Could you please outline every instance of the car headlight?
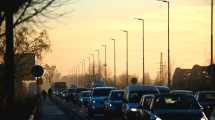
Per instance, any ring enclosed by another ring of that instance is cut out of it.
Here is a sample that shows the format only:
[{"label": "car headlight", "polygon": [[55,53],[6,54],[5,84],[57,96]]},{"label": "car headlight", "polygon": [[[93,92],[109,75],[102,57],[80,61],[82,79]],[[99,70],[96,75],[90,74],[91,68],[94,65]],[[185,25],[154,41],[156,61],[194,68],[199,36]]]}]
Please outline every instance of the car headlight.
[{"label": "car headlight", "polygon": [[131,108],[130,111],[135,112],[139,111],[138,110],[137,108]]},{"label": "car headlight", "polygon": [[158,117],[157,116],[155,120],[162,120],[162,119]]},{"label": "car headlight", "polygon": [[200,119],[203,120],[209,120],[204,116]]},{"label": "car headlight", "polygon": [[151,115],[150,120],[163,120],[157,116],[152,116]]},{"label": "car headlight", "polygon": [[112,104],[109,104],[110,107],[112,107]]},{"label": "car headlight", "polygon": [[91,102],[96,103],[96,101],[94,100]]}]

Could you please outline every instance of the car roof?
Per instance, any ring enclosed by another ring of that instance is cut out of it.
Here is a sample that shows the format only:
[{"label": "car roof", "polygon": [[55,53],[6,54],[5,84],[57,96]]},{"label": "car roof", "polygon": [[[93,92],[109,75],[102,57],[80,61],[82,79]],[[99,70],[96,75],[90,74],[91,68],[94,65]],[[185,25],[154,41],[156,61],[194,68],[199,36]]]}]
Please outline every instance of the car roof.
[{"label": "car roof", "polygon": [[81,91],[81,93],[90,93],[92,91],[87,90],[89,91]]},{"label": "car roof", "polygon": [[156,87],[152,86],[146,86],[140,85],[136,84],[138,85],[129,85],[126,89],[129,91],[142,91],[150,89],[153,90],[151,89],[156,90],[157,90]]},{"label": "car roof", "polygon": [[110,92],[124,92],[124,90],[113,90]]},{"label": "car roof", "polygon": [[195,97],[193,95],[187,94],[179,94],[169,93],[167,94],[157,94],[153,95],[156,97],[160,97],[165,96],[163,97],[168,96],[186,96]]},{"label": "car roof", "polygon": [[157,88],[164,88],[169,89],[169,87],[165,86],[154,86]]},{"label": "car roof", "polygon": [[196,93],[215,93],[215,91],[199,91]]},{"label": "car roof", "polygon": [[192,92],[193,94],[193,91],[187,90],[172,90],[169,92]]},{"label": "car roof", "polygon": [[96,88],[92,88],[95,89],[115,89],[115,87],[94,87]]}]

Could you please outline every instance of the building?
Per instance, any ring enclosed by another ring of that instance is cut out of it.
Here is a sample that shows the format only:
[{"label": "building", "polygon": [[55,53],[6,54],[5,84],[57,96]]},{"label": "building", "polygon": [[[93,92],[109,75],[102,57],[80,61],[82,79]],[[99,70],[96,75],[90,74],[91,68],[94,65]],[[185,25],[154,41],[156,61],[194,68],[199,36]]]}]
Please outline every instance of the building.
[{"label": "building", "polygon": [[173,76],[172,87],[174,89],[186,89],[195,91],[202,90],[210,90],[214,89],[214,80],[208,74],[208,66],[204,66],[194,65],[192,69],[188,69],[176,68],[175,72]]}]

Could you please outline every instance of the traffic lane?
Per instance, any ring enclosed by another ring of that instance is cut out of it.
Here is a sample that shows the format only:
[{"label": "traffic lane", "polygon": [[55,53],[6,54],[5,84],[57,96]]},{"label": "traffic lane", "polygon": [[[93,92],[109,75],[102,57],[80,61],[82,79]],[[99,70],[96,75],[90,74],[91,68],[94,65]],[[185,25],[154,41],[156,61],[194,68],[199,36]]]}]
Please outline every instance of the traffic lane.
[{"label": "traffic lane", "polygon": [[[75,112],[75,114],[79,116],[84,120],[104,120],[105,118],[104,114],[96,114],[91,118],[88,117],[88,113],[87,108],[83,106],[79,106],[78,104],[75,104],[71,101],[66,101],[66,100],[59,97],[57,97],[55,98],[59,100],[57,101],[61,101],[61,103],[63,103],[65,107],[71,111]],[[122,120],[121,117],[114,117],[112,118],[110,119],[112,120]]]},{"label": "traffic lane", "polygon": [[[107,118],[105,118],[105,117],[103,113],[98,113],[94,114],[94,116],[90,118],[88,116],[88,112],[87,107],[83,106],[81,106],[81,107],[71,102],[67,103],[70,104],[67,106],[69,106],[78,112],[79,115],[84,117],[85,119],[94,120],[104,120],[105,119],[107,120]],[[110,115],[108,119],[115,120],[122,120],[121,117],[111,116]]]},{"label": "traffic lane", "polygon": [[46,98],[41,99],[41,118],[39,119],[44,120],[69,120],[68,116],[65,114],[63,110],[58,107],[60,106],[58,106],[50,99],[48,98],[50,97],[46,97]]},{"label": "traffic lane", "polygon": [[56,96],[52,96],[53,101],[68,115],[71,120],[86,120],[86,119],[78,114],[79,113],[76,108],[76,111],[75,109],[71,109],[65,101],[65,100],[62,99]]}]

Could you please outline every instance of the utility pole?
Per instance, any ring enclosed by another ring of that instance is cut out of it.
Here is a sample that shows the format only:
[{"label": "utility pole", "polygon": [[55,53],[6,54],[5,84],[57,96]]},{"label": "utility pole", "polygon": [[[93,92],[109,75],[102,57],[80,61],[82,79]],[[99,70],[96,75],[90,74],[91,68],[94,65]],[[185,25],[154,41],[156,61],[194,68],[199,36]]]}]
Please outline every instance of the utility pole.
[{"label": "utility pole", "polygon": [[129,85],[128,76],[128,31],[126,30],[122,30],[122,32],[126,33],[126,85],[128,86]]},{"label": "utility pole", "polygon": [[98,80],[102,79],[101,78],[101,71],[100,58],[100,50],[98,49],[96,49],[97,53],[97,57],[98,67]]},{"label": "utility pole", "polygon": [[113,40],[114,46],[114,82],[115,86],[117,86],[116,77],[116,39],[110,39]]},{"label": "utility pole", "polygon": [[92,65],[93,69],[92,67],[93,71],[93,81],[95,81],[95,63],[94,54],[91,54],[93,58],[93,67]]},{"label": "utility pole", "polygon": [[86,78],[85,65],[85,60],[84,58],[82,63],[83,67],[83,81],[82,79],[83,83],[82,81],[84,87],[86,87]]},{"label": "utility pole", "polygon": [[163,57],[163,53],[161,51],[160,58],[160,83],[164,83],[164,68]]},{"label": "utility pole", "polygon": [[91,65],[90,55],[88,58],[89,62],[88,69],[88,75],[89,79],[88,77],[88,81],[90,84],[92,80],[91,77],[91,67],[90,63]]},{"label": "utility pole", "polygon": [[105,51],[104,50],[105,56],[105,61],[104,65],[105,69],[105,82],[107,82],[107,45],[105,44],[101,46],[103,46],[104,47]]},{"label": "utility pole", "polygon": [[213,63],[213,0],[211,0],[211,66]]},{"label": "utility pole", "polygon": [[170,65],[170,2],[167,0],[156,0],[159,1],[166,3],[168,6],[168,87],[171,87],[171,78]]},{"label": "utility pole", "polygon": [[142,72],[143,70],[142,75],[142,80],[143,78],[142,82],[143,86],[145,83],[145,60],[144,62],[145,57],[144,52],[145,54],[144,49],[145,47],[144,42],[145,44],[144,39],[145,38],[144,31],[144,23],[145,23],[144,19],[140,18],[136,18],[134,19],[138,20],[142,22],[142,55],[143,53],[142,58],[143,65],[142,68],[143,69]]}]

